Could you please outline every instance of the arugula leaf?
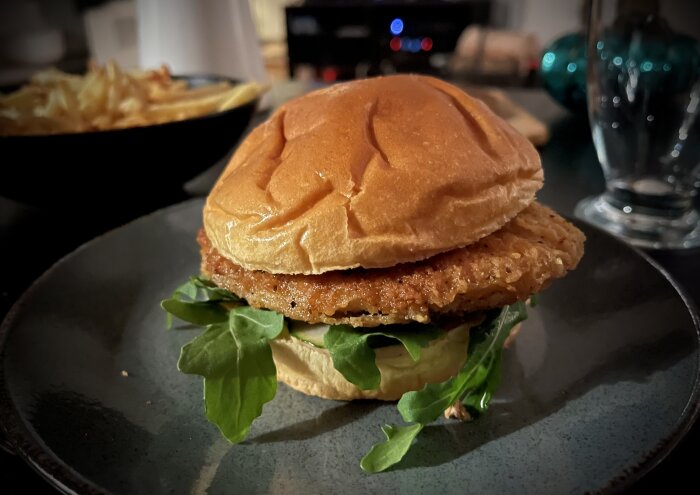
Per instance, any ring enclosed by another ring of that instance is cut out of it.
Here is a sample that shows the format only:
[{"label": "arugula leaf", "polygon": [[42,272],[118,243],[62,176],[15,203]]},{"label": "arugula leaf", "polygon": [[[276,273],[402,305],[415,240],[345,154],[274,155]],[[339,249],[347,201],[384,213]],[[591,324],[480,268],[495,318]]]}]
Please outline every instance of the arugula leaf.
[{"label": "arugula leaf", "polygon": [[423,427],[422,423],[413,425],[403,426],[386,425],[381,429],[386,437],[386,441],[376,444],[371,449],[362,459],[360,463],[361,468],[366,472],[375,473],[380,472],[397,463],[404,457],[416,437]]},{"label": "arugula leaf", "polygon": [[172,328],[172,316],[193,324],[201,326],[228,321],[228,310],[221,303],[231,303],[241,301],[236,295],[218,287],[211,281],[198,277],[191,277],[189,281],[178,287],[170,298],[162,301],[160,306],[168,313],[167,320],[167,328]]},{"label": "arugula leaf", "polygon": [[257,309],[248,306],[236,307],[230,311],[230,326],[233,335],[239,345],[245,345],[258,342],[260,339],[273,340],[281,333],[284,327],[284,315],[270,310]]},{"label": "arugula leaf", "polygon": [[435,420],[455,401],[460,400],[478,413],[484,413],[493,394],[500,381],[500,370],[501,350],[506,339],[515,325],[527,318],[525,303],[519,302],[512,305],[490,312],[482,323],[470,332],[470,340],[467,360],[457,375],[441,383],[426,385],[422,390],[404,393],[397,405],[404,421],[415,424],[399,427],[388,426],[383,429],[387,441],[374,445],[361,462],[362,469],[369,472],[382,471],[399,462],[409,449],[413,440],[425,425]]},{"label": "arugula leaf", "polygon": [[166,299],[161,302],[161,307],[171,315],[175,316],[181,320],[189,322],[199,326],[205,326],[210,324],[224,322],[228,320],[228,311],[218,303],[214,303],[207,301],[183,301],[175,299]]},{"label": "arugula leaf", "polygon": [[488,359],[488,360],[479,365],[475,370],[469,381],[465,386],[466,389],[471,390],[475,390],[481,387],[486,380],[488,379],[491,368],[492,359]]},{"label": "arugula leaf", "polygon": [[411,325],[393,325],[381,327],[382,331],[373,333],[373,335],[379,335],[397,340],[402,343],[414,362],[416,362],[420,359],[421,349],[428,346],[430,342],[444,336],[445,331],[436,326],[421,324],[419,328],[416,328]]},{"label": "arugula leaf", "polygon": [[204,332],[182,347],[177,365],[180,371],[187,374],[195,374],[210,378],[218,377],[226,372],[234,363],[236,354],[235,343],[229,329],[228,320],[226,323],[212,324]]},{"label": "arugula leaf", "polygon": [[442,336],[444,332],[439,328],[432,326],[426,326],[418,330],[395,325],[382,327],[382,331],[368,333],[364,333],[348,325],[331,325],[324,336],[324,345],[330,354],[335,368],[349,381],[362,390],[373,390],[379,387],[381,379],[380,371],[376,364],[374,349],[370,345],[370,339],[374,337],[383,337],[396,340],[404,346],[413,360],[418,362],[421,352],[421,348],[425,347],[433,340]]},{"label": "arugula leaf", "polygon": [[532,294],[529,298],[529,303],[530,307],[534,308],[535,307],[539,304],[539,294]]},{"label": "arugula leaf", "polygon": [[493,354],[488,366],[488,370],[485,377],[484,376],[479,385],[466,395],[462,401],[464,405],[468,408],[473,415],[479,415],[485,413],[488,408],[491,398],[500,384],[501,376],[501,360],[502,352],[498,351]]},{"label": "arugula leaf", "polygon": [[368,343],[369,334],[361,334],[348,325],[332,325],[324,337],[324,344],[331,356],[334,367],[349,381],[362,390],[373,390],[379,387],[381,376],[375,361],[375,353]]},{"label": "arugula leaf", "polygon": [[415,422],[426,424],[435,420],[442,414],[444,410],[468,392],[471,379],[479,367],[489,358],[491,353],[501,349],[512,328],[527,317],[525,306],[521,301],[500,310],[497,316],[489,318],[472,332],[474,336],[470,340],[470,347],[467,360],[458,374],[444,382],[436,384],[427,384],[422,390],[409,392],[403,395],[397,405],[404,421],[411,423]]},{"label": "arugula leaf", "polygon": [[191,300],[196,300],[198,293],[197,286],[192,282],[195,277],[191,277],[189,281],[183,284],[176,289],[173,294],[172,298],[178,298],[180,301],[183,297]]},{"label": "arugula leaf", "polygon": [[275,312],[243,306],[230,309],[228,323],[211,324],[205,332],[182,348],[178,368],[185,373],[197,374],[204,377],[204,397],[207,418],[218,427],[224,436],[233,443],[241,442],[248,433],[252,423],[262,412],[263,405],[274,398],[277,387],[276,372],[269,341],[277,337],[284,329],[284,317]]},{"label": "arugula leaf", "polygon": [[215,283],[210,280],[205,279],[201,277],[191,277],[187,285],[189,284],[199,290],[195,294],[202,292],[207,299],[211,301],[227,301],[236,302],[241,301],[241,298],[230,292],[217,286]]}]

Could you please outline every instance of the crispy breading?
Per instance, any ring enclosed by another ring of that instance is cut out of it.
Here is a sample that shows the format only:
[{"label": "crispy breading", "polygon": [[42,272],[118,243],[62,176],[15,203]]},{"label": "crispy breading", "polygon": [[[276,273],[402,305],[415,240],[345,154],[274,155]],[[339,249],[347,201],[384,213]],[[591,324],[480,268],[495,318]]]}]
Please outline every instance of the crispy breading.
[{"label": "crispy breading", "polygon": [[250,305],[275,310],[290,318],[312,323],[347,324],[364,327],[415,321],[427,323],[433,318],[448,313],[464,313],[500,307],[524,299],[546,287],[553,280],[563,276],[577,265],[583,254],[584,234],[551,210],[534,202],[500,230],[467,247],[446,252],[416,263],[407,263],[388,268],[334,271],[316,275],[288,275],[246,270],[221,256],[211,244],[203,229],[198,235],[202,256],[202,273],[220,286],[246,299]]}]

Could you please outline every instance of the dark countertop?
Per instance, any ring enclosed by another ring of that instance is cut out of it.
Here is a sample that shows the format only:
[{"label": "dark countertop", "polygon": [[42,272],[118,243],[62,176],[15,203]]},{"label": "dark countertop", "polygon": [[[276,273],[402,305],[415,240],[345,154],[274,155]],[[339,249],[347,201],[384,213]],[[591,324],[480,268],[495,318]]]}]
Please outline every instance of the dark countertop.
[{"label": "dark countertop", "polygon": [[[106,226],[90,222],[82,212],[49,210],[29,207],[0,197],[0,318],[29,284],[55,261],[79,245],[105,230]],[[547,95],[538,90],[508,90],[509,96],[550,125],[552,139],[541,150],[546,179],[545,186],[538,196],[540,201],[551,206],[563,214],[571,216],[575,205],[583,197],[600,192],[605,184],[596,158],[586,119],[575,117],[555,104]],[[696,424],[676,449],[650,473],[635,485],[631,491],[640,493],[664,491],[671,487],[684,487],[686,492],[699,492],[700,486],[695,470],[700,454],[700,425]],[[696,304],[700,306],[700,250],[684,252],[662,251],[648,253],[677,280]],[[18,458],[0,449],[0,480],[4,493],[57,493]],[[223,166],[219,164],[190,184],[189,193],[205,194]],[[273,88],[273,100],[278,103],[305,90],[298,83]],[[262,113],[256,120],[264,118]]]}]

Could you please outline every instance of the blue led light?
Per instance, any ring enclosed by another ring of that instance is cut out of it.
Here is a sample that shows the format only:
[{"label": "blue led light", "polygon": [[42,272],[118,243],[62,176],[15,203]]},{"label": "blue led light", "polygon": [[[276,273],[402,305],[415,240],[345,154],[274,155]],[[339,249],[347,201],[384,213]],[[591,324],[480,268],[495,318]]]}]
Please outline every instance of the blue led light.
[{"label": "blue led light", "polygon": [[390,26],[390,30],[393,35],[398,35],[402,33],[404,28],[404,24],[401,18],[396,18],[391,22]]}]

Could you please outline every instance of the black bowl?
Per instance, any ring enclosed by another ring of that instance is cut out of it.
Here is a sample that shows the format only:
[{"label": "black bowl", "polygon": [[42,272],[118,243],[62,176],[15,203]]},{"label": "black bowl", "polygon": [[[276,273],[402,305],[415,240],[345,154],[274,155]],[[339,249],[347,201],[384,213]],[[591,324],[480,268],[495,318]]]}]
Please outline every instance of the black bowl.
[{"label": "black bowl", "polygon": [[[158,206],[180,197],[183,183],[217,163],[232,149],[251,120],[258,103],[257,99],[247,104],[228,110],[185,120],[140,127],[90,132],[27,136],[0,136],[0,195],[29,204],[56,207],[83,205],[88,202],[118,209],[127,206],[149,205]],[[177,76],[193,87],[222,81],[237,82],[223,76]]]}]

